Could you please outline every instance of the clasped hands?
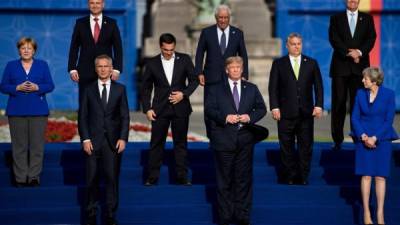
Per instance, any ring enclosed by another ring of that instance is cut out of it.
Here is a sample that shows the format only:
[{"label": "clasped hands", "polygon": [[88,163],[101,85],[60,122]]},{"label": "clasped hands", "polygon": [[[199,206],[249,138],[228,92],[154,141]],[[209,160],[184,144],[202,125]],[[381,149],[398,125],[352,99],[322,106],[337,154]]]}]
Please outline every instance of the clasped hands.
[{"label": "clasped hands", "polygon": [[29,81],[26,81],[16,86],[16,90],[18,91],[25,92],[30,92],[37,91],[39,90],[39,86],[38,85],[34,83]]},{"label": "clasped hands", "polygon": [[248,123],[250,122],[250,118],[248,114],[240,114],[242,115],[236,114],[230,114],[228,115],[227,115],[226,119],[226,123],[232,124],[241,123]]},{"label": "clasped hands", "polygon": [[361,139],[366,147],[371,148],[376,148],[376,143],[377,139],[376,136],[369,137],[368,135],[364,134],[362,134],[361,137]]},{"label": "clasped hands", "polygon": [[348,49],[348,53],[347,56],[352,57],[354,62],[355,63],[359,63],[360,61],[361,55],[359,50],[357,49]]}]

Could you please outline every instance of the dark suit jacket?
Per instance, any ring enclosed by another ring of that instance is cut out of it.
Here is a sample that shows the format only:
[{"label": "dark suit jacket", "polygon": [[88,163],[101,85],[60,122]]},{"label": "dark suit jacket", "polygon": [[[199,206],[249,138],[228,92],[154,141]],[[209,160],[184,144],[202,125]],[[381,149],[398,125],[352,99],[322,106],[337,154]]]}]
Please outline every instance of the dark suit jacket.
[{"label": "dark suit jacket", "polygon": [[97,79],[97,75],[95,72],[94,59],[101,54],[105,54],[113,58],[113,65],[114,69],[119,70],[122,74],[123,63],[123,58],[122,43],[119,29],[115,20],[109,17],[103,15],[103,19],[98,42],[95,44],[90,26],[90,16],[77,19],[72,36],[69,53],[68,72],[72,70],[78,70],[80,77],[80,84],[86,85]]},{"label": "dark suit jacket", "polygon": [[398,139],[398,136],[393,127],[393,123],[395,115],[395,95],[394,91],[386,88],[380,85],[378,93],[373,104],[369,103],[369,98],[370,91],[367,89],[359,89],[356,96],[353,112],[351,116],[352,130],[352,135],[356,140],[360,140],[362,134],[364,133],[370,136],[376,136],[378,141],[390,141]]},{"label": "dark suit jacket", "polygon": [[88,139],[90,139],[95,150],[101,148],[104,138],[104,133],[106,133],[106,137],[114,149],[119,138],[128,142],[130,116],[129,115],[129,111],[125,86],[113,81],[111,83],[108,101],[106,109],[104,109],[101,100],[101,95],[99,92],[97,80],[87,86],[84,91],[82,101],[79,108],[78,121],[79,134],[82,141]]},{"label": "dark suit jacket", "polygon": [[273,61],[271,69],[268,88],[269,92],[270,109],[280,108],[281,118],[294,118],[299,116],[299,110],[301,110],[302,114],[312,116],[314,105],[323,108],[323,85],[320,70],[317,61],[307,56],[303,55],[301,57],[299,76],[298,80],[296,80],[289,56],[287,55]]},{"label": "dark suit jacket", "polygon": [[[193,74],[194,67],[190,57],[186,54],[175,52],[175,57],[172,80],[171,85],[169,84],[163,68],[160,54],[157,55],[150,59],[146,65],[145,72],[144,72],[141,90],[141,99],[143,112],[146,113],[149,109],[153,109],[158,117],[168,105],[172,105],[177,116],[184,117],[189,116],[192,111],[191,105],[188,97],[194,92],[198,85],[198,78]],[[168,98],[172,91],[180,91],[184,94],[184,98],[177,104],[173,105],[169,102]],[[154,96],[151,104],[151,94],[153,90],[153,84],[154,86]]]},{"label": "dark suit jacket", "polygon": [[[244,59],[243,72],[243,77],[248,78],[248,60],[247,53],[245,45],[243,32],[239,29],[233,26],[230,26],[230,30],[228,44],[223,56],[219,45],[217,30],[217,25],[212,25],[202,30],[198,44],[196,52],[195,63],[195,75],[204,74],[206,82],[206,84],[216,83],[226,77],[226,74],[224,66],[225,61],[228,57],[235,56],[240,56]],[[206,53],[206,57],[203,70],[203,62],[205,53]]]},{"label": "dark suit jacket", "polygon": [[[205,112],[212,122],[210,126],[210,142],[211,148],[217,151],[232,151],[236,149],[236,141],[240,130],[238,128],[238,124],[226,124],[226,118],[228,114],[248,114],[250,118],[250,123],[253,124],[263,118],[266,113],[266,107],[263,98],[256,85],[246,81],[242,81],[241,88],[241,95],[240,99],[239,110],[236,110],[231,89],[230,88],[228,81],[224,81],[219,83],[220,84],[211,87],[205,102]],[[255,141],[250,136],[249,141]]]},{"label": "dark suit jacket", "polygon": [[[354,37],[351,36],[348,20],[346,12],[344,12],[331,16],[329,28],[329,40],[334,51],[333,53],[330,70],[330,76],[347,76],[354,74],[361,76],[362,74],[362,70],[370,65],[369,58],[369,54],[375,44],[376,34],[373,19],[371,15],[359,11]],[[346,56],[350,48],[358,49],[363,53],[359,63],[356,64],[351,57]]]}]

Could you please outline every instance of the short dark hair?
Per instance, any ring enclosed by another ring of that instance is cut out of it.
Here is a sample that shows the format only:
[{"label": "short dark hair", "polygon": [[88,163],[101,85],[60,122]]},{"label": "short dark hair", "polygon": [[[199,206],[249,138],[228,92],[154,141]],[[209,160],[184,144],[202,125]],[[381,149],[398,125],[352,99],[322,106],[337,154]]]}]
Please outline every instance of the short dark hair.
[{"label": "short dark hair", "polygon": [[172,43],[176,44],[176,38],[170,33],[164,33],[160,35],[159,41],[159,45],[162,46],[163,43],[171,44]]}]

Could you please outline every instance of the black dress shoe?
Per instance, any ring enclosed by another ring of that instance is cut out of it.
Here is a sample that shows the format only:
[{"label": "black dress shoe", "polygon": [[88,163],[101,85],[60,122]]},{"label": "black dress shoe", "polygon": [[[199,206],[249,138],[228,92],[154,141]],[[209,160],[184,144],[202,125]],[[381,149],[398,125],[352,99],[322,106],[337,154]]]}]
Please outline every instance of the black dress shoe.
[{"label": "black dress shoe", "polygon": [[247,220],[239,220],[237,224],[238,225],[251,225],[251,223]]},{"label": "black dress shoe", "polygon": [[40,186],[40,183],[38,179],[35,178],[33,179],[29,182],[29,186],[33,187],[37,187]]},{"label": "black dress shoe", "polygon": [[342,149],[341,147],[341,143],[336,143],[332,146],[332,150],[334,151],[338,151]]},{"label": "black dress shoe", "polygon": [[106,220],[106,225],[118,225],[117,221],[112,217],[108,217]]},{"label": "black dress shoe", "polygon": [[178,180],[177,178],[177,184],[179,185],[190,186],[193,184],[186,178],[179,178]]},{"label": "black dress shoe", "polygon": [[149,178],[145,181],[144,185],[147,186],[152,186],[157,184],[158,180],[157,178]]}]

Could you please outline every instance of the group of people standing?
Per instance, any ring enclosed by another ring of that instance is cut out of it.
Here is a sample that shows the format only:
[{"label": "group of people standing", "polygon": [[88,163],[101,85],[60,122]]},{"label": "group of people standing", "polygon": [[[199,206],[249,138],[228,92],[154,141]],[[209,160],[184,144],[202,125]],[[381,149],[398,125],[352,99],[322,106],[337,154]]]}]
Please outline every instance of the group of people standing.
[{"label": "group of people standing", "polygon": [[[248,81],[249,77],[248,60],[243,31],[230,24],[231,11],[227,5],[220,5],[215,10],[216,24],[202,29],[196,52],[194,65],[189,55],[175,51],[176,39],[173,34],[164,33],[159,38],[160,53],[147,62],[140,91],[141,108],[152,125],[147,175],[144,185],[149,186],[157,185],[168,129],[171,125],[176,165],[176,183],[180,185],[192,185],[188,176],[187,137],[190,115],[192,111],[189,97],[199,85],[204,86],[204,118],[211,149],[214,155],[216,171],[218,223],[224,225],[233,223],[243,225],[250,224],[252,200],[252,172],[253,152],[255,143],[268,135],[267,130],[255,124],[266,115],[267,111],[262,95],[256,85]],[[113,225],[117,223],[115,214],[118,206],[118,186],[119,164],[128,139],[130,118],[125,86],[116,82],[122,72],[122,42],[116,20],[103,15],[104,0],[88,0],[90,15],[76,20],[71,41],[68,64],[68,71],[72,80],[79,84],[79,102],[78,125],[83,150],[86,155],[86,183],[88,188],[86,206],[86,225],[97,224],[97,211],[98,169],[103,171],[106,191],[105,224]],[[356,148],[356,173],[362,176],[361,187],[365,224],[372,224],[369,202],[371,177],[375,177],[378,205],[376,218],[379,224],[384,224],[383,206],[385,195],[385,178],[389,176],[391,153],[391,141],[398,138],[392,126],[395,112],[394,92],[382,86],[383,72],[378,68],[369,66],[369,53],[374,45],[376,34],[372,16],[358,11],[359,0],[346,0],[347,11],[331,16],[329,28],[329,40],[334,50],[331,63],[332,91],[332,136],[335,143],[333,150],[340,150],[344,138],[343,130],[348,92],[351,105],[351,132]],[[318,62],[302,53],[302,36],[297,33],[290,33],[286,40],[287,55],[274,60],[270,73],[268,91],[272,116],[277,122],[282,164],[284,173],[283,182],[289,185],[298,184],[307,186],[312,154],[314,118],[321,118],[323,110],[323,84]],[[33,57],[38,48],[33,38],[22,38],[17,45],[21,59],[9,62],[4,70],[0,90],[9,96],[6,113],[9,118],[13,157],[13,168],[16,186],[40,186],[40,174],[42,166],[44,142],[43,136],[49,112],[45,95],[55,89],[47,63]]]}]

